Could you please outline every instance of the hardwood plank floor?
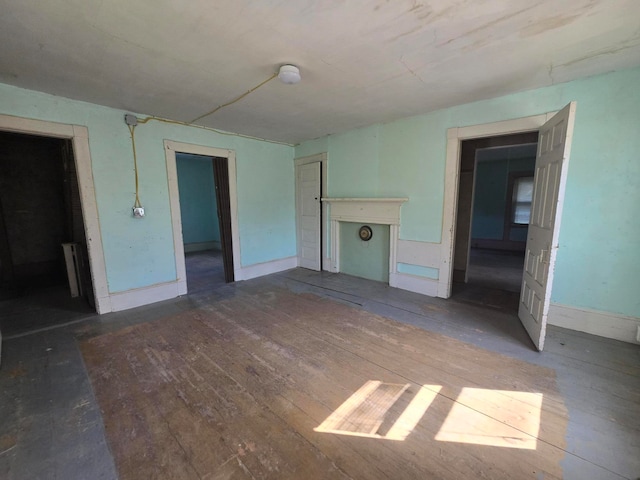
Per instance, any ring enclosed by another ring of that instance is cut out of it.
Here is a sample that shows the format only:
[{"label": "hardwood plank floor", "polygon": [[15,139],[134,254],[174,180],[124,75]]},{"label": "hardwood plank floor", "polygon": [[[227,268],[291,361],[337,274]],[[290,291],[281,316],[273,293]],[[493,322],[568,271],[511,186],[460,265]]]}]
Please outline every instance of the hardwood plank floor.
[{"label": "hardwood plank floor", "polygon": [[[273,288],[267,292],[245,293],[202,309],[84,341],[81,347],[105,418],[105,425],[121,478],[218,478],[220,465],[228,469],[230,461],[251,478],[562,478],[561,460],[565,457],[566,412],[551,370],[499,355],[443,336],[393,322],[373,314],[308,295],[299,295]],[[422,387],[432,392],[431,400],[401,443],[388,439],[376,429],[353,439],[353,435],[319,434],[315,429],[365,383],[372,381],[404,386],[407,398],[401,403],[394,399],[379,418],[399,418]],[[438,435],[457,441],[438,442]],[[447,421],[452,431],[441,433]],[[453,411],[461,418],[451,420]]]},{"label": "hardwood plank floor", "polygon": [[[208,289],[206,278],[199,282],[197,291],[182,299],[100,317],[95,316],[80,323],[5,340],[0,378],[0,478],[117,478],[111,454],[116,458],[121,478],[484,478],[638,479],[640,473],[640,347],[550,326],[544,353],[535,352],[513,312],[468,303],[429,298],[353,277],[295,269],[278,275]],[[478,444],[483,436],[487,444],[501,439],[525,445],[535,439],[535,450]],[[540,405],[539,431],[521,414]],[[93,390],[75,341],[79,339],[94,378]],[[125,436],[107,449],[104,429]],[[324,425],[345,427],[344,435],[317,430]],[[475,428],[459,432],[448,416]],[[359,403],[356,392],[372,391],[369,403]],[[324,424],[336,410],[347,418]],[[363,434],[365,424],[378,428]]]}]

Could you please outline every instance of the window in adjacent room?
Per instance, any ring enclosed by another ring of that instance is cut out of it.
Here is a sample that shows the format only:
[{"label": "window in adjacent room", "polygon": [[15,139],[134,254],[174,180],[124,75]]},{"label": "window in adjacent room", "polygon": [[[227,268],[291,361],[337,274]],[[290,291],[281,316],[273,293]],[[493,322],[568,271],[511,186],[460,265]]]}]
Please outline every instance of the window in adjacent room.
[{"label": "window in adjacent room", "polygon": [[534,176],[522,176],[514,178],[511,215],[511,223],[519,225],[528,225],[530,220],[532,200]]}]

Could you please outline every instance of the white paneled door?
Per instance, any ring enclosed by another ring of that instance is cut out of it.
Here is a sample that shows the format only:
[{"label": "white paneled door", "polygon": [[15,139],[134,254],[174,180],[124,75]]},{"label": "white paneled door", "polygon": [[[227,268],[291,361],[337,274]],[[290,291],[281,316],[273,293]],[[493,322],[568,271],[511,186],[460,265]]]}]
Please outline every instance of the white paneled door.
[{"label": "white paneled door", "polygon": [[551,290],[558,247],[558,240],[564,195],[576,106],[576,102],[572,102],[541,127],[539,135],[530,222],[529,226],[522,287],[518,313],[520,319],[537,348],[541,351],[544,345]]},{"label": "white paneled door", "polygon": [[321,162],[315,162],[297,166],[297,182],[298,200],[297,204],[298,236],[298,247],[299,263],[301,267],[321,271]]}]

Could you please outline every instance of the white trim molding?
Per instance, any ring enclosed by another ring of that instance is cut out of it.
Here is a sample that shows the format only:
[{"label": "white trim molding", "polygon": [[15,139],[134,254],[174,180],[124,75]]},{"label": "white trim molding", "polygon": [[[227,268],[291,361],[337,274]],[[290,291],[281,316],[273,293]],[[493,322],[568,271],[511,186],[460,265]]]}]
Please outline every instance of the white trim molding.
[{"label": "white trim molding", "polygon": [[409,200],[408,198],[322,198],[322,202],[330,205],[330,215],[331,223],[330,234],[331,242],[329,271],[336,273],[340,272],[340,222],[372,223],[376,224],[389,225],[390,229],[389,262],[389,285],[396,288],[397,272],[397,255],[400,220],[400,211],[401,205]]},{"label": "white trim molding", "polygon": [[436,280],[425,277],[407,274],[397,272],[395,273],[390,273],[389,284],[394,287],[421,294],[433,297],[437,296],[438,286],[438,280]]},{"label": "white trim molding", "polygon": [[400,225],[400,209],[401,205],[409,200],[408,198],[322,198],[322,201],[330,204],[331,208],[330,216],[331,220],[351,222],[367,222],[379,224],[394,225]]},{"label": "white trim molding", "polygon": [[293,256],[280,259],[242,267],[242,276],[243,280],[247,280],[295,268],[298,266],[298,256]]},{"label": "white trim molding", "polygon": [[28,134],[71,140],[77,172],[77,177],[81,200],[81,206],[85,230],[94,295],[96,311],[100,314],[112,311],[107,281],[106,268],[95,191],[89,143],[89,130],[84,126],[59,123],[5,115],[0,115],[0,130]]},{"label": "white trim molding", "polygon": [[548,323],[557,326],[630,343],[638,344],[637,338],[638,330],[640,327],[640,318],[621,315],[619,314],[569,306],[553,303],[550,306],[548,316]]},{"label": "white trim molding", "polygon": [[231,218],[232,242],[234,269],[234,280],[238,281],[243,279],[242,273],[238,218],[236,168],[236,157],[234,151],[225,149],[178,142],[170,140],[164,140],[168,184],[176,268],[178,288],[177,296],[187,294],[187,282],[181,219],[176,160],[176,152],[190,154],[227,158],[228,162],[229,187]]},{"label": "white trim molding", "polygon": [[112,293],[110,297],[111,311],[116,312],[150,304],[161,301],[175,298],[181,295],[180,290],[181,287],[178,281],[173,281],[129,290],[121,292]]}]

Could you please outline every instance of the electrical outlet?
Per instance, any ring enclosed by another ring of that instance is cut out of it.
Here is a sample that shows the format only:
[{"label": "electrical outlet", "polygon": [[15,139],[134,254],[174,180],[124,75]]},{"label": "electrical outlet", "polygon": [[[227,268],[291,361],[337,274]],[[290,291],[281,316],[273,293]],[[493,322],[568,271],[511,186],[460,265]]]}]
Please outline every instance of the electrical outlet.
[{"label": "electrical outlet", "polygon": [[136,218],[143,218],[145,214],[144,208],[142,207],[134,207],[133,210],[133,216]]}]

